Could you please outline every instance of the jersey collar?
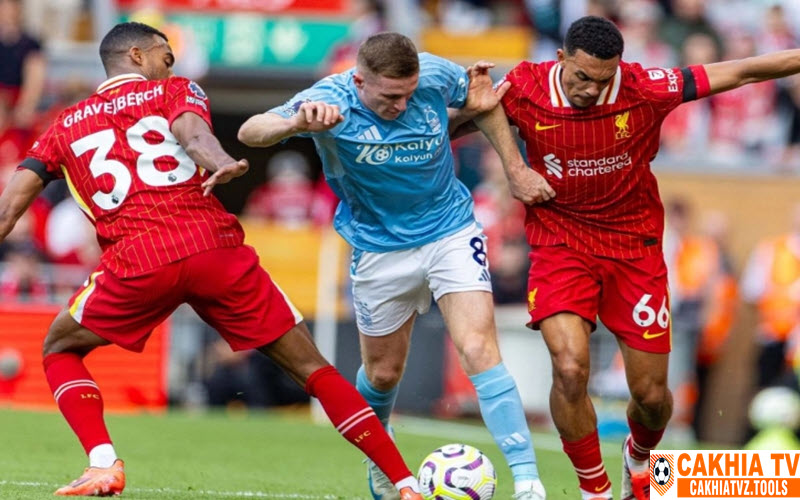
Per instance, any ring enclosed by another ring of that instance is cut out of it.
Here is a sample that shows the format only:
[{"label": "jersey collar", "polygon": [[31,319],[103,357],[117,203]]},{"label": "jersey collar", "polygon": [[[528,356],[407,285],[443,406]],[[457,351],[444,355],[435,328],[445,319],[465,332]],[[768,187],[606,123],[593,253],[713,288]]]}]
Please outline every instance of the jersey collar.
[{"label": "jersey collar", "polygon": [[[555,107],[571,107],[571,106],[562,87],[562,68],[560,64],[556,63],[551,68],[548,76],[551,104]],[[596,104],[594,105],[603,105],[616,103],[621,84],[621,68],[618,66],[615,74],[610,83],[603,90]]]},{"label": "jersey collar", "polygon": [[145,76],[135,73],[128,73],[115,76],[105,81],[99,85],[96,91],[97,93],[101,93],[105,91],[119,86],[129,82],[136,81],[140,81],[147,80]]}]

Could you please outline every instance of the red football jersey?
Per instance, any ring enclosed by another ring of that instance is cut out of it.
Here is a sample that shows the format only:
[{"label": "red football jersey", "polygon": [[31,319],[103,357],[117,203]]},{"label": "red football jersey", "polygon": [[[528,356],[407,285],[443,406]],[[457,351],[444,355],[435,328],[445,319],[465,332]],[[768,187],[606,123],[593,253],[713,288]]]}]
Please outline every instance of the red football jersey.
[{"label": "red football jersey", "polygon": [[98,241],[103,250],[102,261],[112,273],[122,277],[134,276],[163,265],[209,249],[242,245],[244,234],[236,218],[225,210],[216,198],[203,196],[201,185],[207,173],[193,162],[170,131],[171,123],[184,112],[195,112],[211,126],[208,100],[201,88],[194,82],[180,77],[151,81],[136,73],[113,77],[99,86],[95,94],[62,112],[31,148],[21,166],[37,172],[45,181],[55,178],[65,178],[72,196],[96,227]]},{"label": "red football jersey", "polygon": [[650,163],[658,151],[660,126],[665,116],[681,103],[707,95],[709,91],[708,79],[702,66],[669,69],[661,68],[643,69],[640,65],[621,62],[616,74],[595,105],[585,109],[570,107],[561,84],[561,66],[555,62],[538,63],[522,62],[504,78],[513,84],[502,100],[505,111],[525,142],[530,165],[546,178],[556,192],[556,197],[548,202],[527,207],[526,232],[530,245],[565,245],[591,254],[615,258],[635,258],[660,253],[664,214],[655,178],[650,169]]}]

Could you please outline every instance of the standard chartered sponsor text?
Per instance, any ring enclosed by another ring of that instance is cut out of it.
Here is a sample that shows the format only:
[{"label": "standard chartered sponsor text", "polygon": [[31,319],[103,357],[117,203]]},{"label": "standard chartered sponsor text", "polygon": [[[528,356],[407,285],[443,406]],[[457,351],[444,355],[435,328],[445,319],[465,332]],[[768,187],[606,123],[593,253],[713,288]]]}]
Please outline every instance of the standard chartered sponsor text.
[{"label": "standard chartered sponsor text", "polygon": [[599,158],[579,159],[574,159],[568,160],[567,165],[568,169],[567,171],[569,176],[584,176],[588,177],[598,175],[607,174],[631,165],[632,163],[629,153],[626,152],[620,155]]}]

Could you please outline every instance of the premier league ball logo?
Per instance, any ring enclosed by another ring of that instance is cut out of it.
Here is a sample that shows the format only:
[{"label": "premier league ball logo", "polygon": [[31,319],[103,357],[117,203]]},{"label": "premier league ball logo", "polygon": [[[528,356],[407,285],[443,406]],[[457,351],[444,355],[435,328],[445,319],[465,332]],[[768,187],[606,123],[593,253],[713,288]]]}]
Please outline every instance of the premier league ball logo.
[{"label": "premier league ball logo", "polygon": [[662,486],[667,485],[670,479],[671,473],[670,465],[666,458],[660,456],[655,462],[653,466],[653,477],[656,483]]}]

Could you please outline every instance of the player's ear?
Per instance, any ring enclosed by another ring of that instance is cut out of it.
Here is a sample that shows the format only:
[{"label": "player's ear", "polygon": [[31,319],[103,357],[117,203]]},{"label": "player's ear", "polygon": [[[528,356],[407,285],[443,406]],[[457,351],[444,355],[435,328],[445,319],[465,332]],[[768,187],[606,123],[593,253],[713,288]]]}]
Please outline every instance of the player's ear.
[{"label": "player's ear", "polygon": [[360,89],[363,85],[364,81],[364,78],[356,72],[353,75],[353,80],[356,86],[356,87]]},{"label": "player's ear", "polygon": [[560,48],[558,49],[557,50],[557,59],[560,65],[563,67],[566,56],[564,50]]},{"label": "player's ear", "polygon": [[133,61],[135,63],[140,66],[144,64],[144,54],[142,50],[136,46],[132,46],[128,51],[128,55]]}]

